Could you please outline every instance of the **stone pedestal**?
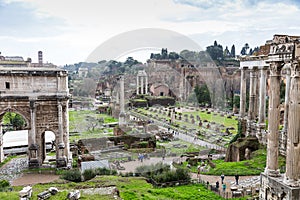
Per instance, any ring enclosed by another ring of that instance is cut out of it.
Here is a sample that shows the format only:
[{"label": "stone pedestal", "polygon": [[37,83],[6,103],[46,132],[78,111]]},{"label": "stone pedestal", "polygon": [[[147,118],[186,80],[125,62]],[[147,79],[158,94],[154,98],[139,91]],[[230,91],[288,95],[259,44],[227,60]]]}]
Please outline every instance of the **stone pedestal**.
[{"label": "stone pedestal", "polygon": [[34,144],[31,144],[30,148],[29,146],[29,168],[38,168],[40,165],[38,158],[37,151],[38,153],[38,145]]},{"label": "stone pedestal", "polygon": [[291,187],[284,183],[283,181],[284,177],[283,176],[277,177],[272,177],[268,176],[264,173],[262,173],[260,177],[261,179],[261,185],[260,189],[259,198],[261,200],[296,200],[300,199],[300,187]]}]

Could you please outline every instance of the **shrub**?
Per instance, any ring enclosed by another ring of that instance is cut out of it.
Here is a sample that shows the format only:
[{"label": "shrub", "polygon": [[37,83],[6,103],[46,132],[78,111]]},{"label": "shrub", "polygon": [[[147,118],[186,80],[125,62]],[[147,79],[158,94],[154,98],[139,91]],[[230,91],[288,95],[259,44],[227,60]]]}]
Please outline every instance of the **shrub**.
[{"label": "shrub", "polygon": [[64,172],[63,173],[61,178],[67,180],[74,182],[81,182],[81,172],[77,169],[71,169],[73,170],[69,170]]},{"label": "shrub", "polygon": [[9,181],[5,180],[0,180],[0,189],[10,186],[10,185]]},{"label": "shrub", "polygon": [[95,170],[91,169],[86,169],[83,173],[83,177],[85,181],[88,180],[89,180],[95,177],[96,175],[96,174]]},{"label": "shrub", "polygon": [[97,175],[116,175],[117,173],[117,171],[116,170],[112,170],[105,168],[99,168],[95,169],[96,176]]}]

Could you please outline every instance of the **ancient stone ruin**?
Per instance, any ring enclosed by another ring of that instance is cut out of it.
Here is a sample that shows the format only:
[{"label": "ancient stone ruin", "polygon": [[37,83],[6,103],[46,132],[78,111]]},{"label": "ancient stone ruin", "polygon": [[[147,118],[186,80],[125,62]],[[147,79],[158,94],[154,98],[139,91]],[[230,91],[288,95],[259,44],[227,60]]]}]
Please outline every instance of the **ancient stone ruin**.
[{"label": "ancient stone ruin", "polygon": [[[17,67],[4,67],[0,67],[0,121],[6,112],[14,112],[22,115],[26,122],[26,128],[28,131],[28,150],[29,167],[33,168],[41,166],[46,156],[45,135],[45,131],[51,131],[55,134],[56,154],[56,163],[57,167],[66,167],[71,160],[69,149],[69,140],[68,107],[69,95],[67,82],[68,78],[67,72],[56,67],[48,68],[42,66],[38,67],[27,66]],[[1,140],[0,156],[0,162],[3,162],[3,145]],[[0,132],[2,135],[2,129],[0,125]]]},{"label": "ancient stone ruin", "polygon": [[[241,59],[240,67],[241,71],[240,117],[247,120],[247,127],[246,136],[256,136],[261,143],[267,143],[267,162],[265,171],[261,175],[261,185],[259,199],[272,199],[289,200],[300,199],[300,167],[299,169],[300,157],[299,138],[300,126],[299,122],[300,118],[300,69],[299,65],[300,57],[300,36],[274,35],[273,40],[267,41],[265,45],[261,47],[261,51],[257,56],[245,57]],[[280,124],[280,81],[285,77],[285,87],[286,91],[285,95],[283,127],[281,132],[279,128]],[[249,69],[250,73],[250,88],[248,116],[245,116],[246,94],[246,83],[245,72]],[[268,87],[269,100],[268,115],[268,128],[265,132],[265,110],[267,74],[269,74]],[[286,173],[280,174],[278,159],[279,153],[286,154]],[[259,87],[257,87],[257,81],[258,71],[260,75]],[[258,90],[259,96],[256,95]]]}]

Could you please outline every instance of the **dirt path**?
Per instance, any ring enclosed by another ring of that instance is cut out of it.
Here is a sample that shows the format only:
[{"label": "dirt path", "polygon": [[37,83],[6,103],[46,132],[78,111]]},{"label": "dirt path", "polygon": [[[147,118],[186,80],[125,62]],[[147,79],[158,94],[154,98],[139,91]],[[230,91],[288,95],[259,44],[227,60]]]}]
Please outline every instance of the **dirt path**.
[{"label": "dirt path", "polygon": [[12,181],[12,186],[22,186],[33,185],[41,183],[45,183],[52,182],[58,179],[59,179],[59,175],[45,174],[23,174],[22,176]]}]

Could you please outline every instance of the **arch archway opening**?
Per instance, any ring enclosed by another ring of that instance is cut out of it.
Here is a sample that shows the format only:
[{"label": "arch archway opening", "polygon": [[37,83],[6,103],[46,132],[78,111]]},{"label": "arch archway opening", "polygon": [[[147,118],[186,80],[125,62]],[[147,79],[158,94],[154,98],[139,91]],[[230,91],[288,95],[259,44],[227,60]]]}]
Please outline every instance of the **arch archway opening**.
[{"label": "arch archway opening", "polygon": [[57,153],[56,148],[56,140],[55,133],[51,131],[44,131],[41,136],[41,140],[42,158],[43,164],[48,165],[55,165],[56,163]]}]

